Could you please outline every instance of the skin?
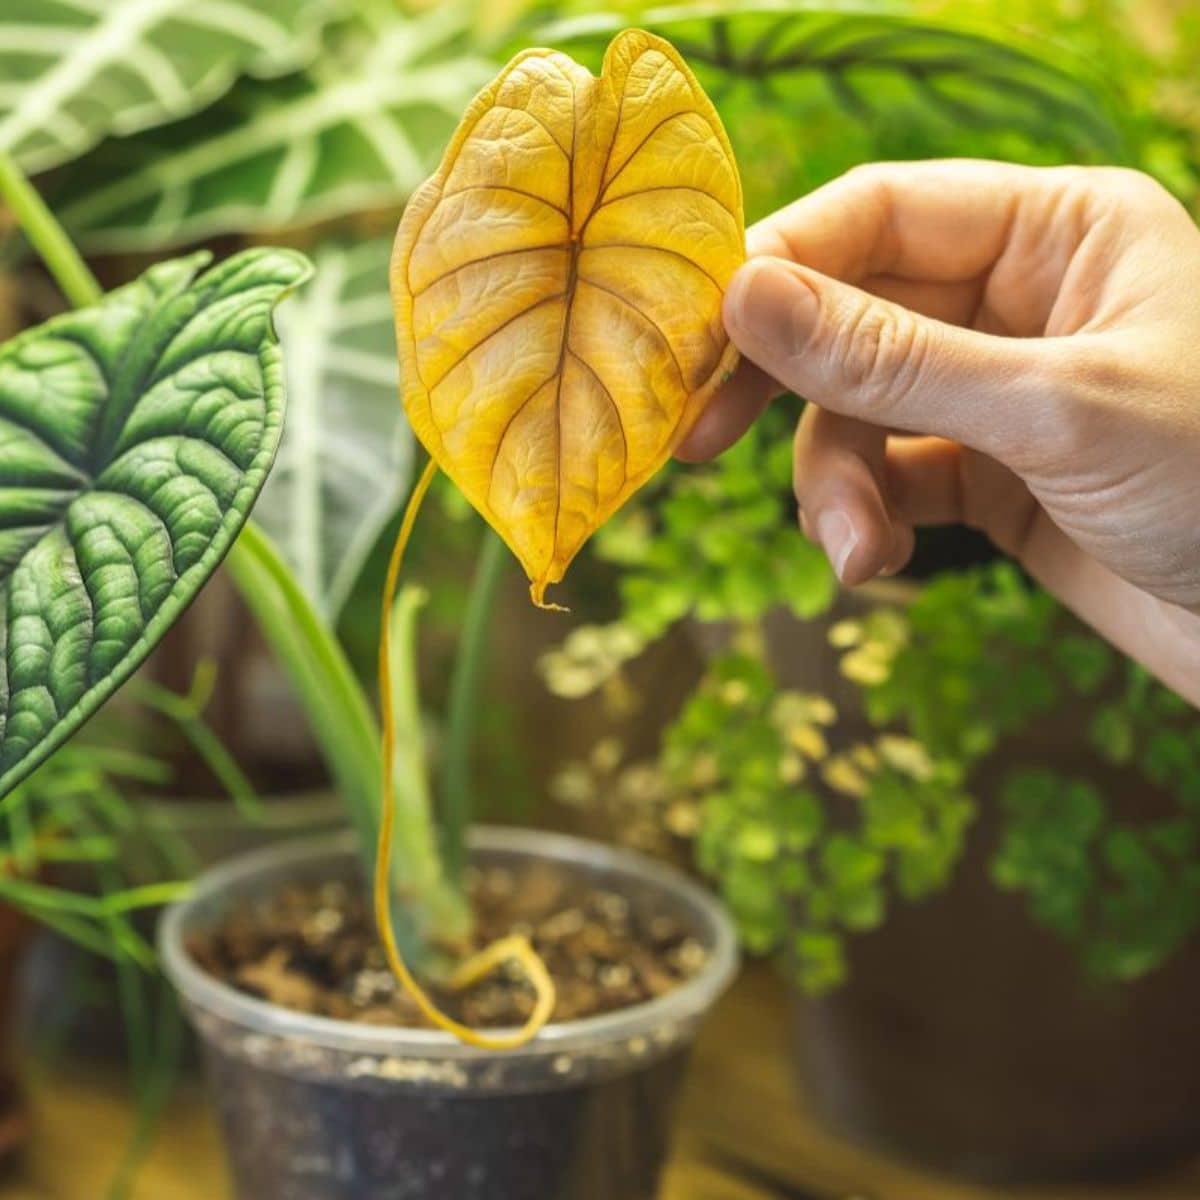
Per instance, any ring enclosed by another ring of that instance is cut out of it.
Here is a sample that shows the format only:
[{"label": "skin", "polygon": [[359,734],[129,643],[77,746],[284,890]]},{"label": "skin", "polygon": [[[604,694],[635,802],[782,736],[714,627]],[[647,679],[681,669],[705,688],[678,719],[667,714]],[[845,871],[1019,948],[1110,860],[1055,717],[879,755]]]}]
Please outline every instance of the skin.
[{"label": "skin", "polygon": [[725,326],[745,358],[679,451],[690,462],[712,458],[737,440],[775,394],[788,389],[809,399],[795,439],[795,487],[804,531],[822,544],[842,581],[851,586],[900,569],[912,553],[914,525],[961,523],[980,529],[1084,620],[1190,701],[1200,706],[1200,232],[1184,208],[1147,175],[1115,168],[1033,168],[979,161],[955,160],[860,167],[774,214],[747,232],[751,259],[734,278],[725,299]]}]

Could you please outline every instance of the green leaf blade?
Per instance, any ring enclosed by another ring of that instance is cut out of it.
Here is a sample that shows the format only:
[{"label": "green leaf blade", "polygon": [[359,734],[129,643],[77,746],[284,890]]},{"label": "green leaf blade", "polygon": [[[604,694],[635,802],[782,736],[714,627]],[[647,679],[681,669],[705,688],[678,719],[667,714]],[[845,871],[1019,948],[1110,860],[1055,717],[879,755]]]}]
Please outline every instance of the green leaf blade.
[{"label": "green leaf blade", "polygon": [[0,794],[5,793],[77,729],[134,670],[219,563],[243,524],[266,476],[279,441],[283,408],[282,367],[271,316],[273,306],[311,271],[306,258],[294,252],[264,248],[245,252],[200,275],[202,256],[162,265],[95,306],[58,317],[0,347],[0,524],[9,535],[0,545],[0,703]]},{"label": "green leaf blade", "polygon": [[32,7],[23,0],[0,0],[0,152],[11,154],[27,173],[33,174],[79,157],[107,135],[127,135],[192,113],[223,94],[243,71],[261,77],[275,76],[303,65],[317,53],[320,30],[343,6],[335,0],[213,0],[201,5],[188,0],[38,0]]},{"label": "green leaf blade", "polygon": [[497,64],[471,50],[469,17],[463,6],[449,2],[413,18],[393,11],[377,30],[367,27],[361,17],[331,30],[323,57],[309,70],[278,80],[244,79],[211,107],[171,127],[113,141],[70,168],[58,198],[61,220],[82,245],[92,249],[119,250],[175,245],[226,231],[276,230],[404,201],[433,168],[468,102],[496,72]]}]

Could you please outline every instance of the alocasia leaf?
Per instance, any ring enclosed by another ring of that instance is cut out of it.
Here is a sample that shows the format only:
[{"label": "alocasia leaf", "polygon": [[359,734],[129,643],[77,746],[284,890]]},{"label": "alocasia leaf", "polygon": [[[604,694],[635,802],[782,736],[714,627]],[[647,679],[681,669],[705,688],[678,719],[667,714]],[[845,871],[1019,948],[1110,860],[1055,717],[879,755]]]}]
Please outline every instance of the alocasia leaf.
[{"label": "alocasia leaf", "polygon": [[742,193],[733,153],[718,116],[682,59],[667,42],[638,30],[614,38],[598,79],[563,54],[535,49],[518,55],[470,106],[436,173],[411,200],[397,235],[391,273],[405,406],[420,441],[522,561],[538,604],[590,534],[668,459],[737,357],[720,321],[723,290],[744,257]]},{"label": "alocasia leaf", "polygon": [[268,532],[308,595],[327,620],[333,623],[382,529],[397,510],[410,484],[414,439],[396,399],[399,376],[391,305],[388,294],[388,243],[378,238],[351,245],[325,244],[314,253],[316,276],[281,312],[277,322],[286,357],[288,419],[275,465],[255,511],[255,521]]},{"label": "alocasia leaf", "polygon": [[84,722],[137,667],[214,570],[244,522],[274,457],[283,415],[282,362],[270,315],[279,298],[309,274],[308,261],[293,251],[259,248],[240,253],[200,275],[206,254],[162,263],[92,307],[57,317],[0,346],[0,794],[4,794]]},{"label": "alocasia leaf", "polygon": [[358,0],[355,18],[330,30],[325,51],[309,69],[279,80],[244,79],[216,104],[181,123],[112,142],[71,167],[55,196],[58,214],[71,233],[87,248],[124,250],[172,245],[221,232],[281,228],[404,201],[423,180],[466,103],[495,70],[495,63],[474,53],[462,4],[442,0],[430,11],[409,17],[394,0],[372,5]]},{"label": "alocasia leaf", "polygon": [[302,65],[318,51],[320,26],[339,11],[340,0],[97,0],[0,0],[0,152],[11,154],[28,174],[75,159],[109,134],[128,134],[191,113],[223,93],[239,74],[276,75]]}]

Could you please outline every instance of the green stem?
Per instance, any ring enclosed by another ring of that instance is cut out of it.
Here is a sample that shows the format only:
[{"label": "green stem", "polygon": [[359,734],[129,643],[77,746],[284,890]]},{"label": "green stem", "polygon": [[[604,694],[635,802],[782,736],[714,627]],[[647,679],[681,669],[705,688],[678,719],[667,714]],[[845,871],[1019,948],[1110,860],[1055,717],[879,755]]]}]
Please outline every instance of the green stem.
[{"label": "green stem", "polygon": [[10,155],[0,152],[0,195],[23,230],[30,243],[45,264],[72,307],[84,307],[98,303],[104,292],[81,255],[53,213]]},{"label": "green stem", "polygon": [[396,930],[410,937],[405,952],[419,961],[434,941],[444,948],[467,944],[471,928],[471,913],[465,895],[446,872],[438,848],[438,837],[430,791],[416,664],[416,617],[426,593],[410,584],[399,591],[391,615],[391,666],[394,755],[393,793],[395,809],[392,861],[393,894],[400,903],[394,903]]},{"label": "green stem", "polygon": [[379,799],[379,780],[382,769],[380,731],[369,702],[342,649],[301,589],[268,536],[249,521],[225,561],[236,587],[294,687],[336,786],[344,799],[368,864],[377,830]]},{"label": "green stem", "polygon": [[[363,688],[342,649],[265,532],[248,522],[225,562],[233,581],[291,682],[335,785],[345,802],[369,874],[378,834],[381,796],[382,746],[379,725]],[[405,716],[398,734],[396,792],[398,820],[392,855],[394,893],[410,908],[396,923],[404,935],[405,953],[419,961],[424,941],[452,944],[461,939],[467,922],[456,890],[442,874],[437,860],[424,772],[410,732],[420,727],[414,699],[401,706]],[[411,657],[413,610],[398,603],[398,649]],[[412,689],[411,671],[402,662],[392,665],[399,686]]]},{"label": "green stem", "polygon": [[451,682],[446,738],[441,774],[442,849],[448,878],[457,882],[461,877],[466,858],[466,833],[472,817],[471,748],[477,726],[479,690],[491,617],[499,584],[507,564],[506,550],[501,540],[486,530],[485,539],[478,561]]}]

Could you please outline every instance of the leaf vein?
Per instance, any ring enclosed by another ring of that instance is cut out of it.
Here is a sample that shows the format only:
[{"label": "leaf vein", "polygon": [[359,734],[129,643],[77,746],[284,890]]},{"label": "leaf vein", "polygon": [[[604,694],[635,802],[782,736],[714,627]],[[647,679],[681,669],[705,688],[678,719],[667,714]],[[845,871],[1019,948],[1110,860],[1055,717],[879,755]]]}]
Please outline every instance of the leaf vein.
[{"label": "leaf vein", "polygon": [[567,292],[560,292],[545,297],[530,305],[524,307],[492,329],[482,338],[462,353],[429,389],[431,396],[452,373],[477,351],[517,321],[529,315],[545,305],[567,299]]}]

